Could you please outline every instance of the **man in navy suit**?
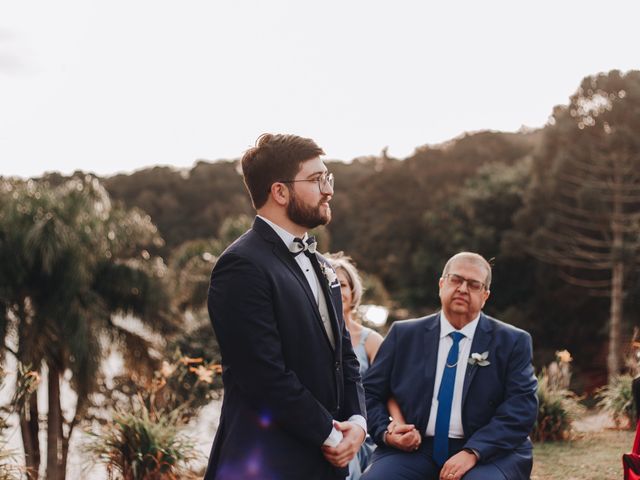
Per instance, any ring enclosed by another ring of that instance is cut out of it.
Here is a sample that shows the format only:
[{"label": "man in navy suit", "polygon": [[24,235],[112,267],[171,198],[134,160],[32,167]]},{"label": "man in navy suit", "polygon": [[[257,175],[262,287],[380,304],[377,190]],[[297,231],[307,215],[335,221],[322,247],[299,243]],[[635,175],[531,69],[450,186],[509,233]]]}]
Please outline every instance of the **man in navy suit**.
[{"label": "man in navy suit", "polygon": [[[364,381],[367,400],[369,432],[380,447],[374,452],[372,463],[362,480],[424,479],[456,480],[529,480],[532,464],[532,445],[528,437],[537,416],[536,379],[532,364],[532,346],[530,334],[485,315],[481,311],[490,294],[491,266],[482,256],[469,252],[462,252],[452,257],[446,264],[439,282],[439,293],[442,308],[439,313],[422,318],[394,323]],[[398,401],[406,422],[402,424],[388,416],[387,401],[391,396]]]},{"label": "man in navy suit", "polygon": [[310,479],[325,480],[344,479],[348,473],[347,465],[364,440],[366,429],[364,393],[358,372],[358,364],[343,320],[339,281],[329,263],[315,251],[315,240],[307,235],[307,230],[328,223],[331,217],[330,201],[333,194],[333,178],[320,158],[324,152],[312,140],[291,135],[264,134],[242,158],[243,177],[257,214],[252,228],[233,243],[219,258],[212,272],[208,301],[209,312],[222,354],[224,397],[220,420],[205,476],[205,480],[305,480]]}]

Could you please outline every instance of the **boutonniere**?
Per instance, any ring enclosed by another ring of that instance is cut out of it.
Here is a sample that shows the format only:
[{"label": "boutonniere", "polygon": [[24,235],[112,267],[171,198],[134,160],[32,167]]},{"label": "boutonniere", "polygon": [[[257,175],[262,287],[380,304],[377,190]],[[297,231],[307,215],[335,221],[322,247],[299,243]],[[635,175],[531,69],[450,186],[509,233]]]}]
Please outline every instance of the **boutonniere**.
[{"label": "boutonniere", "polygon": [[482,367],[490,365],[490,362],[487,360],[489,355],[489,351],[486,351],[482,353],[472,353],[468,359],[468,363],[471,365],[477,365]]},{"label": "boutonniere", "polygon": [[334,283],[338,281],[337,275],[335,271],[330,265],[323,263],[321,265],[321,269],[323,274],[328,282],[329,286],[333,286]]}]

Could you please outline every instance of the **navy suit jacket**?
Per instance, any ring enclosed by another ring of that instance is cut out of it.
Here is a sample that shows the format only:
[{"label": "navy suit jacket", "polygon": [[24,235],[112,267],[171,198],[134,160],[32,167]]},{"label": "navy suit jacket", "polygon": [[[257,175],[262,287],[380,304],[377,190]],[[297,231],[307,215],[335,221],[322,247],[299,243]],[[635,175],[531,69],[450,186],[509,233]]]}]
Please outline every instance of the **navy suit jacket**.
[{"label": "navy suit jacket", "polygon": [[314,296],[301,269],[276,232],[263,220],[256,218],[252,228],[232,244],[219,258],[212,273],[208,299],[209,312],[222,354],[224,396],[220,421],[210,456],[205,480],[265,479],[344,479],[348,470],[335,468],[322,456],[321,447],[332,430],[332,420],[344,421],[353,415],[365,416],[364,393],[358,371],[358,362],[343,320],[339,282],[329,284],[321,270],[320,264],[329,264],[318,254],[311,260],[326,298],[335,338],[335,350],[331,347]]},{"label": "navy suit jacket", "polygon": [[[489,366],[468,365],[464,381],[462,400],[462,421],[466,441],[465,446],[479,451],[481,462],[494,462],[509,479],[528,478],[532,463],[532,446],[528,436],[537,417],[536,379],[532,364],[532,341],[527,332],[481,314],[472,342],[471,353],[489,352]],[[428,424],[433,395],[440,333],[440,313],[418,319],[396,322],[392,326],[364,380],[367,402],[369,432],[379,445],[383,445],[382,436],[389,422],[389,414],[385,404],[392,395],[398,402],[408,424],[414,424],[423,435]]]}]

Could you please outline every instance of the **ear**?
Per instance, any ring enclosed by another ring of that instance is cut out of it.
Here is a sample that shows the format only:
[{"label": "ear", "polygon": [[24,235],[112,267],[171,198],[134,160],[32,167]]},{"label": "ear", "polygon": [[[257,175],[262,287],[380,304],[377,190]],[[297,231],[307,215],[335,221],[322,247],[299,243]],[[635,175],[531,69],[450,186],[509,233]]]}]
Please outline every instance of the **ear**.
[{"label": "ear", "polygon": [[271,185],[270,194],[276,203],[281,206],[285,206],[289,203],[290,193],[288,187],[284,183],[276,182]]},{"label": "ear", "polygon": [[486,302],[490,295],[490,291],[489,290],[485,290],[483,294],[483,300],[481,308],[483,308]]}]

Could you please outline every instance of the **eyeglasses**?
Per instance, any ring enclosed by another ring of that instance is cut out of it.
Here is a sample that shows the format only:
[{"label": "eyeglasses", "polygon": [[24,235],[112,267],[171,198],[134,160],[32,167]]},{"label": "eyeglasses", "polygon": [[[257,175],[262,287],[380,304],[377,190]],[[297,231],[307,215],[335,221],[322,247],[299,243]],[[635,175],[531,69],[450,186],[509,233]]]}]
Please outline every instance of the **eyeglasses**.
[{"label": "eyeglasses", "polygon": [[448,281],[452,285],[456,287],[460,287],[466,282],[469,290],[473,292],[478,292],[485,288],[485,284],[477,280],[471,279],[466,278],[457,274],[449,273],[444,276]]},{"label": "eyeglasses", "polygon": [[308,182],[315,182],[318,184],[320,193],[328,193],[333,190],[334,186],[334,174],[326,172],[316,178],[310,179],[288,180],[281,180],[280,183],[285,183]]}]

